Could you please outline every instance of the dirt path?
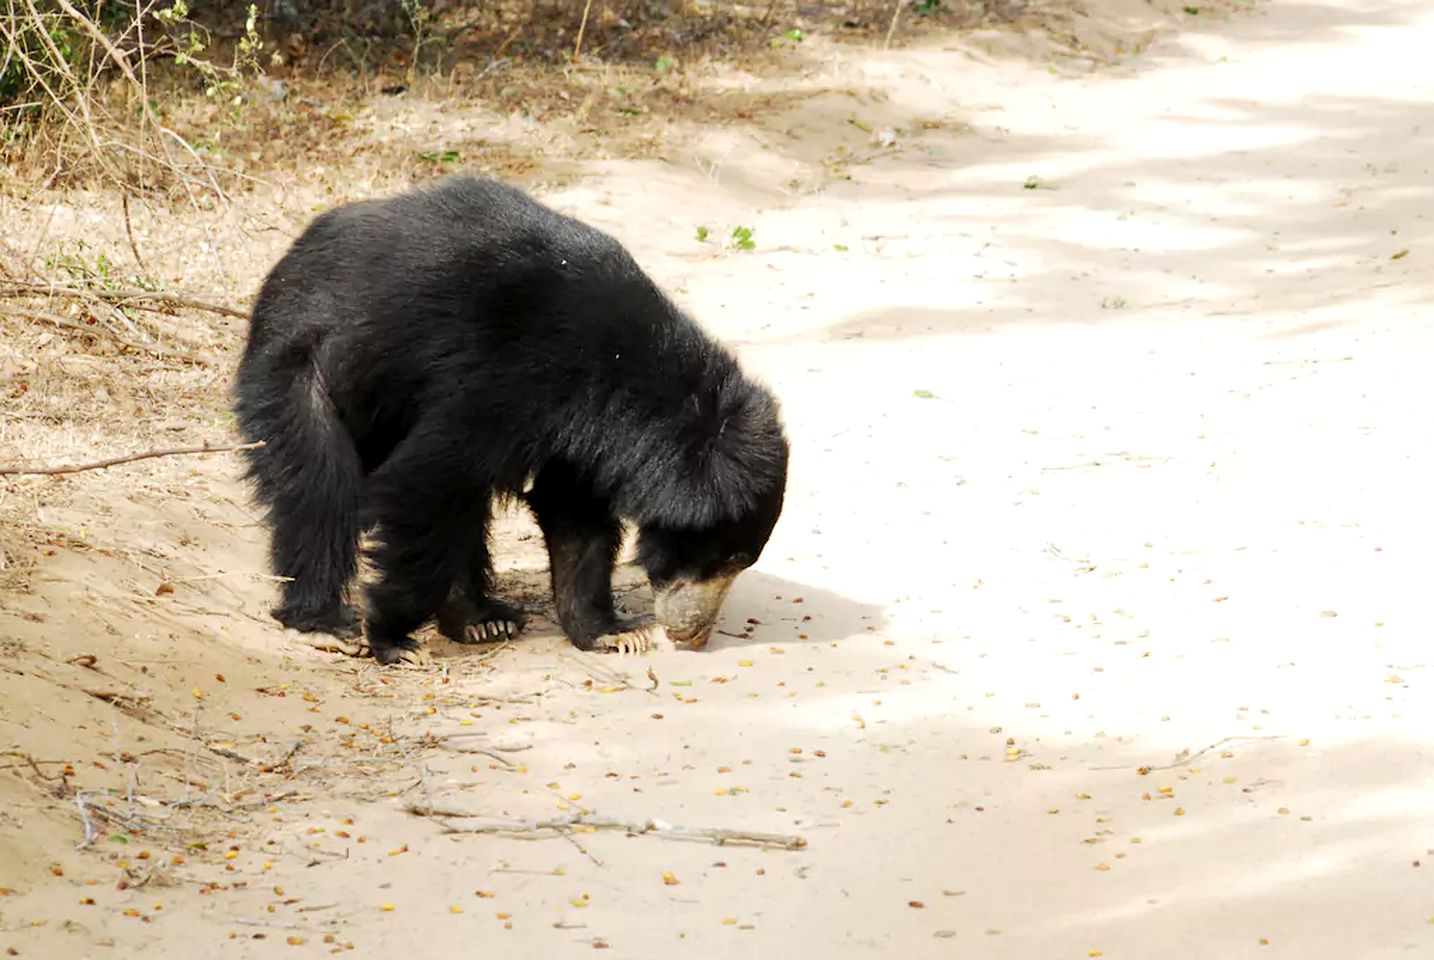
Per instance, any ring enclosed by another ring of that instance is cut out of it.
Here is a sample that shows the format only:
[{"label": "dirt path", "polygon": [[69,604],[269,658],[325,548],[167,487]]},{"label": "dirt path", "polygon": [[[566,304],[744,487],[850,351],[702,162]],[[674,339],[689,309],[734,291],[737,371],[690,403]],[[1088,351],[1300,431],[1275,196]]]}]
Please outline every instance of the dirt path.
[{"label": "dirt path", "polygon": [[[117,495],[82,526],[139,532],[121,556],[63,551],[4,621],[25,668],[0,675],[0,703],[17,749],[35,758],[85,758],[32,771],[19,755],[0,824],[3,944],[25,957],[267,956],[291,941],[295,957],[352,945],[355,956],[573,956],[606,946],[617,956],[1108,958],[1381,958],[1434,952],[1433,703],[1427,693],[1427,511],[1420,505],[1433,462],[1426,397],[1434,335],[1424,263],[1434,246],[1427,3],[1277,1],[1244,19],[1188,26],[1117,69],[1070,76],[1004,53],[941,49],[858,55],[832,47],[791,114],[707,135],[664,162],[612,162],[549,199],[613,229],[783,396],[795,449],[789,508],[760,567],[739,582],[713,648],[630,659],[580,657],[551,635],[397,674],[307,651],[265,624],[259,535],[222,460],[155,466],[204,493],[171,505]],[[713,845],[599,828],[529,839],[441,831],[576,816],[800,836],[802,850]],[[541,551],[519,518],[503,538],[510,587],[541,595]],[[754,251],[720,250],[735,226],[753,229]],[[33,788],[65,782],[90,791],[53,801]],[[94,829],[94,851],[73,852],[82,816]]]}]

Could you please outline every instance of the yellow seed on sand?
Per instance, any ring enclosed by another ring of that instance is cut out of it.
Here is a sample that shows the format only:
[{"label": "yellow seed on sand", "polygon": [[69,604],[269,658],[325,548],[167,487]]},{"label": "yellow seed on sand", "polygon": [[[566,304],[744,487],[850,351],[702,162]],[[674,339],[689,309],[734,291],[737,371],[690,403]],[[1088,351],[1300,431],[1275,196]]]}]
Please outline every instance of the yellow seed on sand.
[{"label": "yellow seed on sand", "polygon": [[1174,816],[1184,816],[1186,812],[1183,807],[1177,807],[1174,812]]},{"label": "yellow seed on sand", "polygon": [[449,910],[451,914],[460,914],[464,911],[461,906],[457,904],[451,904]]},{"label": "yellow seed on sand", "polygon": [[569,901],[572,906],[579,908],[583,908],[588,906],[587,902],[578,898],[574,898]]},{"label": "yellow seed on sand", "polygon": [[483,898],[493,898],[497,895],[494,892],[490,891],[479,890],[474,892],[476,897]]},{"label": "yellow seed on sand", "polygon": [[1081,800],[1087,800],[1091,799],[1091,795],[1087,793],[1082,792],[1075,794],[1075,798]]},{"label": "yellow seed on sand", "polygon": [[381,905],[381,912],[392,912],[395,910],[395,906],[390,903],[386,903]]},{"label": "yellow seed on sand", "polygon": [[669,886],[678,885],[680,881],[678,879],[671,871],[665,871],[662,875],[662,879],[664,884]]},{"label": "yellow seed on sand", "polygon": [[500,920],[507,920],[511,918],[511,913],[505,912],[496,912],[496,918]]},{"label": "yellow seed on sand", "polygon": [[296,935],[292,935],[287,937],[286,941],[288,945],[295,946],[301,945],[305,943],[305,938]]},{"label": "yellow seed on sand", "polygon": [[1309,738],[1304,738],[1298,741],[1298,745],[1302,747],[1308,747],[1311,742]]},{"label": "yellow seed on sand", "polygon": [[224,853],[223,858],[226,860],[234,860],[239,856],[238,851],[234,850],[229,850]]},{"label": "yellow seed on sand", "polygon": [[197,700],[202,700],[205,694],[198,688],[193,688],[191,691],[191,695]]},{"label": "yellow seed on sand", "polygon": [[722,920],[723,925],[736,925],[738,921],[736,918],[727,917]]}]

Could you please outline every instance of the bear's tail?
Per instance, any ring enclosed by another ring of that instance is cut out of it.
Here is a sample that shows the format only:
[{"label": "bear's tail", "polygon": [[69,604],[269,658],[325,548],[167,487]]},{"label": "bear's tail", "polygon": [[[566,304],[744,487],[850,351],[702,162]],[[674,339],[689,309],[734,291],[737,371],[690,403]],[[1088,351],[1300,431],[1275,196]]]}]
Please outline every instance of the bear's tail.
[{"label": "bear's tail", "polygon": [[270,556],[272,573],[287,579],[282,588],[283,600],[273,615],[287,626],[303,630],[328,630],[341,626],[343,599],[356,570],[363,469],[354,441],[338,415],[317,362],[315,345],[293,344],[282,350],[248,352],[241,364],[237,386],[236,414],[244,440],[265,445],[247,452],[249,480],[253,482],[259,503],[266,509],[271,535]]}]

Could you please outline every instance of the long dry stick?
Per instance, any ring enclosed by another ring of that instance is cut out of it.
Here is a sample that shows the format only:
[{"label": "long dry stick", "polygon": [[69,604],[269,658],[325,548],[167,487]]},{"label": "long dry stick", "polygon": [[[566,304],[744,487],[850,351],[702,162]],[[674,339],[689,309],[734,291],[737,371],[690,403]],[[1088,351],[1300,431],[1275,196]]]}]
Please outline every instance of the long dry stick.
[{"label": "long dry stick", "polygon": [[654,819],[631,821],[585,813],[577,813],[549,820],[523,823],[491,821],[464,811],[449,810],[414,804],[406,808],[413,815],[458,821],[444,824],[444,832],[452,833],[499,834],[518,839],[536,839],[547,833],[566,835],[576,830],[618,830],[635,835],[655,834],[668,838],[706,842],[721,846],[726,844],[759,846],[790,850],[805,849],[807,840],[801,836],[719,828],[682,827]]},{"label": "long dry stick", "polygon": [[0,308],[0,315],[9,316],[45,323],[64,329],[72,329],[89,335],[106,338],[124,347],[160,358],[192,362],[196,362],[195,358],[181,352],[159,345],[140,343],[125,337],[108,327],[101,324],[89,325],[82,322],[50,313]]},{"label": "long dry stick", "polygon": [[25,281],[8,281],[0,285],[0,294],[59,295],[83,297],[139,306],[144,302],[164,304],[244,319],[249,317],[248,312],[239,309],[182,295],[137,289],[101,289],[83,285],[59,284]]},{"label": "long dry stick", "polygon": [[902,7],[903,0],[894,0],[892,14],[889,26],[884,40],[883,49],[889,49],[892,41]]},{"label": "long dry stick", "polygon": [[257,449],[267,445],[264,441],[223,447],[215,447],[210,445],[153,450],[87,463],[41,467],[0,465],[0,476],[13,475],[49,475],[70,474],[106,468],[118,465],[148,459],[173,456],[235,452]]},{"label": "long dry stick", "polygon": [[140,253],[131,224],[130,209],[130,199],[128,189],[122,195],[124,223],[129,245],[139,270],[148,275],[149,271]]},{"label": "long dry stick", "polygon": [[576,38],[572,60],[575,64],[580,54],[586,27],[588,23],[592,4],[592,0],[586,0],[584,7],[579,29]]}]

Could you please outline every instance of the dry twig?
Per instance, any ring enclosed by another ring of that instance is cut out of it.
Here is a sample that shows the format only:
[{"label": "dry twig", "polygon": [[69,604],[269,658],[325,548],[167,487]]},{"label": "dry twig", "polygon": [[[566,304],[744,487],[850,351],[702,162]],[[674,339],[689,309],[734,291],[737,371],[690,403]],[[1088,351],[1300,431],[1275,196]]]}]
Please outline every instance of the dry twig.
[{"label": "dry twig", "polygon": [[683,827],[652,818],[642,821],[631,821],[585,813],[575,813],[549,820],[517,823],[491,820],[463,811],[450,810],[415,804],[406,808],[412,815],[455,821],[444,824],[444,831],[450,833],[497,834],[516,839],[543,839],[545,834],[565,836],[575,831],[618,830],[634,835],[654,834],[672,839],[711,843],[717,845],[746,845],[798,851],[808,846],[806,839],[800,836],[721,828]]},{"label": "dry twig", "polygon": [[146,459],[184,455],[235,452],[261,448],[266,445],[264,441],[224,447],[215,447],[208,445],[154,450],[88,463],[40,467],[0,465],[0,476],[11,475],[50,475],[69,474],[105,468]]},{"label": "dry twig", "polygon": [[578,32],[576,38],[572,59],[575,64],[580,55],[586,28],[588,23],[592,5],[592,0],[586,0],[584,7]]},{"label": "dry twig", "polygon": [[898,23],[899,17],[902,7],[902,0],[894,0],[892,14],[888,29],[883,44],[883,49],[889,49]]},{"label": "dry twig", "polygon": [[138,289],[102,289],[84,285],[43,283],[26,281],[6,281],[0,288],[0,294],[41,296],[56,295],[89,298],[147,309],[145,303],[165,305],[190,309],[243,319],[249,318],[248,312],[236,308],[210,302],[184,295]]}]

